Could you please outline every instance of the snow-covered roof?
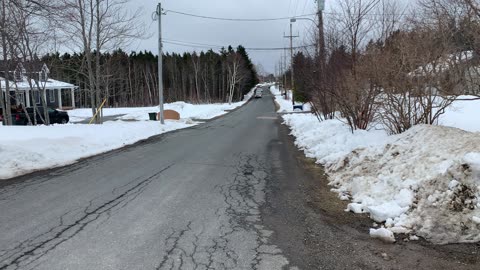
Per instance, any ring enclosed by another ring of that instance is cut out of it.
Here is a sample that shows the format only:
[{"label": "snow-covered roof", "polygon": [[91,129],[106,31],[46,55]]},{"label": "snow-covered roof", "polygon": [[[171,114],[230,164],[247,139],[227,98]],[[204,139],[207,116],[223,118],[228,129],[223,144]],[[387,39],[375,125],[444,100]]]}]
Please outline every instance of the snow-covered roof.
[{"label": "snow-covered roof", "polygon": [[423,76],[429,74],[435,74],[447,71],[453,66],[472,60],[474,57],[474,52],[472,51],[457,52],[459,53],[450,54],[445,57],[438,59],[438,61],[433,62],[426,65],[418,68],[414,71],[409,73],[409,76]]},{"label": "snow-covered roof", "polygon": [[[49,79],[45,82],[39,82],[39,85],[42,90],[44,88],[48,90],[55,89],[73,89],[77,88],[75,85],[68,83],[52,79]],[[26,91],[31,90],[30,85],[28,81],[28,78],[24,77],[24,78],[21,82],[9,81],[9,83],[10,89],[15,90]],[[4,92],[5,90],[5,78],[0,77],[0,85]],[[30,78],[32,86],[36,89],[36,85],[35,80],[31,79]]]}]

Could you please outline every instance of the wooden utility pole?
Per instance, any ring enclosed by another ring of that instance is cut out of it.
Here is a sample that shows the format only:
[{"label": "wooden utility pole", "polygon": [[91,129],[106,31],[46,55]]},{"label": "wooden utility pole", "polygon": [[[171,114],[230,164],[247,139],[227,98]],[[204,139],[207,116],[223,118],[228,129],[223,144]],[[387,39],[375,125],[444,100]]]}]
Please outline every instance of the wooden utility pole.
[{"label": "wooden utility pole", "polygon": [[159,101],[159,119],[161,124],[164,124],[164,107],[163,86],[163,54],[162,33],[162,27],[161,23],[162,15],[162,11],[161,2],[160,2],[157,7],[156,16],[157,14],[159,38],[158,41],[158,71]]},{"label": "wooden utility pole", "polygon": [[291,78],[292,102],[293,106],[295,103],[293,95],[294,89],[294,67],[293,63],[294,58],[293,51],[293,38],[295,38],[299,37],[299,35],[293,36],[293,27],[292,22],[293,24],[294,20],[291,20],[290,23],[290,35],[288,36],[284,36],[284,38],[289,38],[290,40],[290,49],[291,67]]},{"label": "wooden utility pole", "polygon": [[287,85],[287,79],[286,75],[287,67],[287,50],[285,49],[283,53],[283,79],[284,85],[283,83],[284,89],[284,93],[286,99],[287,97],[286,93]]},{"label": "wooden utility pole", "polygon": [[[317,0],[318,8],[318,18],[319,22],[318,24],[319,38],[318,51],[319,55],[318,56],[320,60],[320,65],[321,71],[320,71],[322,78],[324,77],[325,67],[325,43],[324,30],[323,13],[325,6],[325,0]],[[324,83],[323,79],[320,83]]]}]

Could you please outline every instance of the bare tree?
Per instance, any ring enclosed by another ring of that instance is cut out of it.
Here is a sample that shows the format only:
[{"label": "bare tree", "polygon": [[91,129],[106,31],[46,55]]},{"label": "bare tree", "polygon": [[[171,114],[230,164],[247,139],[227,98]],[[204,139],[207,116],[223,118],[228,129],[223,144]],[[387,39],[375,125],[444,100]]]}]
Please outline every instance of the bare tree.
[{"label": "bare tree", "polygon": [[[6,108],[5,112],[7,124],[11,124],[11,118],[10,113],[11,109],[10,98],[10,93],[11,89],[9,76],[14,62],[21,63],[27,63],[31,66],[38,61],[38,55],[41,54],[41,47],[48,39],[48,27],[54,10],[54,6],[51,1],[45,0],[32,1],[26,0],[5,0],[1,2],[2,16],[2,45],[4,69],[5,76],[6,104],[2,104],[2,108]],[[31,93],[35,89],[39,89],[37,71],[34,76],[26,76],[28,72],[22,67],[17,75],[23,80],[24,75],[30,87]],[[16,99],[20,93],[19,93],[16,80],[13,81]],[[48,113],[46,113],[44,123],[49,124],[48,117]],[[46,109],[46,103],[44,99],[43,105]],[[1,102],[4,102],[2,91]],[[45,88],[43,92],[45,95]]]},{"label": "bare tree", "polygon": [[2,65],[2,70],[5,75],[5,93],[1,87],[0,90],[0,105],[3,110],[4,121],[7,126],[12,124],[11,112],[10,91],[9,69],[10,49],[9,43],[13,37],[14,33],[12,26],[12,13],[10,12],[13,6],[11,2],[6,0],[2,0],[0,6],[1,10],[0,27],[1,42],[2,58],[3,58]]},{"label": "bare tree", "polygon": [[[64,7],[62,15],[64,21],[63,30],[71,39],[73,46],[79,46],[84,54],[88,76],[92,114],[95,114],[102,101],[105,96],[102,92],[103,70],[101,60],[101,52],[118,48],[130,42],[134,38],[138,38],[142,36],[143,32],[143,28],[138,20],[140,12],[139,9],[134,12],[130,12],[125,8],[129,0],[62,0]],[[98,124],[102,122],[100,117],[96,117],[95,121]]]},{"label": "bare tree", "polygon": [[237,84],[241,83],[242,81],[245,77],[245,69],[244,65],[243,60],[239,53],[235,52],[231,52],[228,57],[227,61],[228,79],[228,103],[231,104],[233,100],[234,95]]}]

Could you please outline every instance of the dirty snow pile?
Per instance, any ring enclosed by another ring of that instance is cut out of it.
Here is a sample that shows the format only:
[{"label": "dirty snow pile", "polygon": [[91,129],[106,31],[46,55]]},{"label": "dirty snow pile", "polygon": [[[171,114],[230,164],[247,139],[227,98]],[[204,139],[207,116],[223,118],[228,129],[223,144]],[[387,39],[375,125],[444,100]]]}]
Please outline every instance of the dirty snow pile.
[{"label": "dirty snow pile", "polygon": [[[356,131],[353,135],[347,126],[338,120],[319,122],[314,115],[284,115],[285,123],[290,126],[298,147],[304,150],[307,156],[313,158],[325,166],[333,190],[344,200],[351,200],[347,210],[357,213],[368,213],[373,220],[383,226],[370,230],[371,236],[390,242],[395,241],[394,234],[403,233],[411,235],[410,239],[415,239],[417,235],[437,244],[464,242],[480,242],[480,133],[467,131],[451,127],[419,125],[400,135],[389,136],[383,131]],[[446,119],[454,119],[458,116],[447,114]],[[480,107],[477,107],[477,116],[480,116]],[[476,124],[472,124],[475,130]]]},{"label": "dirty snow pile", "polygon": [[[271,86],[270,89],[271,93],[273,94],[275,98],[275,102],[278,104],[279,108],[277,112],[279,113],[283,113],[294,112],[293,107],[292,100],[291,102],[292,97],[292,93],[291,90],[288,90],[288,99],[285,99],[285,97],[282,93],[279,88],[275,86]],[[303,104],[303,103],[299,102],[296,102],[296,105],[303,105],[303,111],[307,112],[311,111],[311,107],[309,103]]]}]

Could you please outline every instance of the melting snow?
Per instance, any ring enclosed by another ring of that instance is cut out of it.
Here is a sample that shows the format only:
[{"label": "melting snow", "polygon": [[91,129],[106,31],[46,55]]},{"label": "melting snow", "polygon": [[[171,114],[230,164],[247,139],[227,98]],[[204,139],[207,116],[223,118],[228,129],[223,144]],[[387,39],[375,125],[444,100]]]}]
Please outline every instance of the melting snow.
[{"label": "melting snow", "polygon": [[[415,234],[435,243],[476,242],[480,241],[480,177],[480,133],[470,132],[451,127],[419,125],[400,135],[388,136],[383,130],[357,131],[352,134],[348,127],[339,120],[330,120],[319,122],[314,115],[291,115],[283,115],[286,124],[290,126],[298,147],[304,150],[306,156],[316,159],[318,163],[323,164],[329,177],[332,190],[338,193],[341,199],[350,198],[351,202],[346,209],[355,213],[368,213],[375,222],[384,224],[384,228],[370,231],[371,236],[391,241],[393,233],[404,233]],[[473,123],[469,126],[473,131],[480,127],[478,106],[476,110],[477,117],[469,116]],[[446,118],[451,120],[460,116],[447,112]],[[449,126],[455,125],[455,121],[449,121]],[[471,108],[465,110],[472,114]]]}]

